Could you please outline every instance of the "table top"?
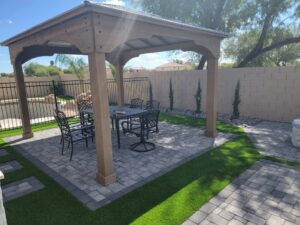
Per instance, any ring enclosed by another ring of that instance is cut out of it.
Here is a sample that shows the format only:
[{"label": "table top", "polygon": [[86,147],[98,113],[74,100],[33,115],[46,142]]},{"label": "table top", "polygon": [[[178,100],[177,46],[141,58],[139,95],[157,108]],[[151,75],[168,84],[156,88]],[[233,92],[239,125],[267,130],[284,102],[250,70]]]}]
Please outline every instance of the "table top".
[{"label": "table top", "polygon": [[[144,113],[146,110],[138,108],[131,108],[124,106],[123,107],[119,106],[109,106],[110,117],[111,117],[123,118],[130,117]],[[93,114],[93,109],[91,108],[87,109],[85,109],[80,112],[88,114]]]}]

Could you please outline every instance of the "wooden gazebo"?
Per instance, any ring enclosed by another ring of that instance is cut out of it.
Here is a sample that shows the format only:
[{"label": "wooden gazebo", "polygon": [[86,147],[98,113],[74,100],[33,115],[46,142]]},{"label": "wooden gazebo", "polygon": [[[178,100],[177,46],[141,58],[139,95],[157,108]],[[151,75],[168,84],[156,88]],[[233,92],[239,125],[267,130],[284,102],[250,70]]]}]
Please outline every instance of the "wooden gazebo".
[{"label": "wooden gazebo", "polygon": [[206,55],[208,59],[207,70],[207,117],[206,136],[216,137],[217,90],[218,82],[218,60],[220,53],[220,41],[227,36],[223,33],[209,29],[197,27],[118,7],[110,5],[91,3],[86,0],[83,4],[13,37],[3,42],[2,45],[9,47],[11,60],[13,64],[19,99],[23,126],[23,138],[29,138],[33,136],[30,123],[29,112],[22,68],[22,64],[35,57],[52,55],[56,53],[65,54],[77,54],[88,55],[91,86],[95,119],[96,144],[98,168],[97,179],[101,184],[106,185],[114,182],[116,178],[113,165],[112,152],[112,145],[110,128],[108,96],[106,82],[106,72],[105,59],[117,67],[118,105],[124,105],[123,72],[123,67],[127,61],[142,54],[146,53],[180,49],[184,51],[193,51]]}]

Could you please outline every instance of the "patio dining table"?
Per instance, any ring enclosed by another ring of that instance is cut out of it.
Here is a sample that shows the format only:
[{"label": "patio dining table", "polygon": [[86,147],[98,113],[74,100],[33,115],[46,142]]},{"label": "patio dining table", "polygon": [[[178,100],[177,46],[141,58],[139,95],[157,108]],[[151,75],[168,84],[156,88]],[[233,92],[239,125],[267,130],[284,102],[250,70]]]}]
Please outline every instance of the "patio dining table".
[{"label": "patio dining table", "polygon": [[[131,108],[124,106],[111,106],[109,107],[110,119],[111,117],[112,121],[115,121],[115,124],[117,136],[118,148],[120,148],[120,128],[119,124],[120,120],[122,120],[127,119],[132,117],[136,117],[142,114],[147,111],[145,109],[137,108]],[[88,109],[81,110],[80,113],[89,114],[89,115],[93,115],[93,110],[92,108],[88,108]],[[113,123],[112,126],[114,125]]]}]

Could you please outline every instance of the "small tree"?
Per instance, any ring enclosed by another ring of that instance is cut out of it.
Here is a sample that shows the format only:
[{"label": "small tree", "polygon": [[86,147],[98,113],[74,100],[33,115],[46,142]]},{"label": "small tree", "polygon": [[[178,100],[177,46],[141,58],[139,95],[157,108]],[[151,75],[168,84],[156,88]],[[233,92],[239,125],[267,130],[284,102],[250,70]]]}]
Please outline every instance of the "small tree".
[{"label": "small tree", "polygon": [[196,113],[201,113],[201,95],[202,93],[200,80],[199,78],[197,90],[195,96],[194,94],[196,105]]},{"label": "small tree", "polygon": [[58,54],[55,59],[55,63],[59,63],[64,66],[66,66],[69,71],[75,74],[78,80],[83,80],[85,76],[85,70],[87,66],[87,65],[83,59],[84,58],[80,58],[66,55],[62,54]]},{"label": "small tree", "polygon": [[151,109],[153,105],[153,97],[152,84],[150,80],[149,82],[149,99]]},{"label": "small tree", "polygon": [[172,83],[172,79],[170,79],[169,86],[169,104],[170,102],[169,108],[172,112],[173,109],[174,101],[173,88]]},{"label": "small tree", "polygon": [[116,71],[117,73],[116,68],[113,64],[110,63],[108,64],[111,71],[112,75],[115,80],[116,77]]},{"label": "small tree", "polygon": [[241,101],[240,98],[240,80],[239,80],[236,85],[235,92],[234,100],[232,106],[233,104],[233,113],[231,117],[231,119],[238,119],[240,115],[239,109],[239,105]]}]

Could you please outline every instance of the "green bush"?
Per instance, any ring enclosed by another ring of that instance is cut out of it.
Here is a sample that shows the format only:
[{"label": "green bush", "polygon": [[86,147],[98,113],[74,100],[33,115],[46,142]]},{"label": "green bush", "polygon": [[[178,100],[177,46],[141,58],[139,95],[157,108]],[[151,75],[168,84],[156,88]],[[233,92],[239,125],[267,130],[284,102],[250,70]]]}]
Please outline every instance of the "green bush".
[{"label": "green bush", "polygon": [[199,78],[197,90],[195,96],[194,94],[196,105],[196,110],[195,112],[197,113],[201,113],[201,101],[202,97],[201,95],[202,93],[200,80]]},{"label": "green bush", "polygon": [[170,102],[169,108],[172,112],[173,109],[174,103],[174,96],[173,89],[172,80],[170,77],[169,88],[169,104]]},{"label": "green bush", "polygon": [[59,75],[61,71],[60,70],[58,67],[54,66],[46,66],[35,63],[30,63],[25,66],[24,71],[26,76],[36,76],[40,77],[47,76],[52,76]]},{"label": "green bush", "polygon": [[53,85],[50,86],[50,89],[51,93],[54,93],[54,89],[55,91],[56,96],[63,96],[65,95],[65,91],[64,86],[62,82],[54,82]]},{"label": "green bush", "polygon": [[235,92],[234,100],[232,106],[233,104],[233,113],[231,117],[231,119],[238,119],[240,115],[239,109],[239,105],[241,101],[240,98],[240,80],[239,80],[236,85]]},{"label": "green bush", "polygon": [[150,105],[152,108],[153,100],[153,95],[152,84],[150,80],[149,82],[149,97]]}]

